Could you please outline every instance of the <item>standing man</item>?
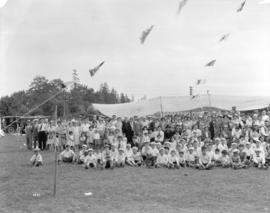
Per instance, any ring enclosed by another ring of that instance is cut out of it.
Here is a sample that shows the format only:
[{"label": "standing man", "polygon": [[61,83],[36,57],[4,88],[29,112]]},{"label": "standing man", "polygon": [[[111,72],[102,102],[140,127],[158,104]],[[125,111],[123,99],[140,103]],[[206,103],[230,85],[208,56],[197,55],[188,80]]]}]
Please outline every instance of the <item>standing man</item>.
[{"label": "standing man", "polygon": [[41,119],[41,121],[38,127],[38,139],[39,147],[42,151],[43,150],[46,148],[47,135],[46,131],[47,129],[47,125],[45,121],[43,120],[45,119]]},{"label": "standing man", "polygon": [[128,120],[128,119],[126,116],[123,122],[122,131],[125,135],[128,141],[128,143],[130,143],[133,147],[134,145],[132,139],[134,133],[133,128],[133,119]]},{"label": "standing man", "polygon": [[27,124],[25,128],[26,139],[27,149],[31,150],[32,148],[33,132],[33,127],[30,121],[31,120],[27,120]]}]

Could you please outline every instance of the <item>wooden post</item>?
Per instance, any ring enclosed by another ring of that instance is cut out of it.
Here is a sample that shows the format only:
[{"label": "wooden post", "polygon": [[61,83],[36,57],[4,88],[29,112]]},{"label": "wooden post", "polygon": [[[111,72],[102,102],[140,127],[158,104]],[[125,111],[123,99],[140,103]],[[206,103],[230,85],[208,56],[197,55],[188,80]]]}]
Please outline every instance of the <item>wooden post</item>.
[{"label": "wooden post", "polygon": [[[57,174],[57,169],[58,165],[57,158],[57,149],[56,145],[54,146],[55,150],[55,162],[54,177],[54,182],[53,191],[53,195],[56,196],[56,190]],[[54,117],[56,118],[54,118],[57,123],[57,104],[55,107],[55,113]]]}]

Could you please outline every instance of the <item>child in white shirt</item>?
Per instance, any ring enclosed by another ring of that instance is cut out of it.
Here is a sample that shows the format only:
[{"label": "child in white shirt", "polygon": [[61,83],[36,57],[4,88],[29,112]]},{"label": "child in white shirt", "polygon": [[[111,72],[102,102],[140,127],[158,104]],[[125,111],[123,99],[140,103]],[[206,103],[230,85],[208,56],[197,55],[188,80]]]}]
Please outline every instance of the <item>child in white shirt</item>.
[{"label": "child in white shirt", "polygon": [[168,155],[166,155],[164,154],[164,150],[162,147],[159,151],[159,154],[156,161],[155,166],[156,168],[167,167],[168,167],[168,161],[169,163]]},{"label": "child in white shirt", "polygon": [[176,152],[173,148],[173,150],[171,150],[171,152],[169,156],[168,162],[169,168],[174,168],[179,169],[180,167],[179,163],[179,159],[177,155],[176,156]]},{"label": "child in white shirt", "polygon": [[92,168],[96,168],[97,162],[96,156],[94,155],[93,150],[91,147],[88,151],[88,155],[84,158],[85,169]]},{"label": "child in white shirt", "polygon": [[39,152],[40,150],[37,146],[34,150],[34,154],[31,158],[30,160],[31,166],[32,167],[38,167],[42,165],[43,163],[43,159],[40,153]]}]

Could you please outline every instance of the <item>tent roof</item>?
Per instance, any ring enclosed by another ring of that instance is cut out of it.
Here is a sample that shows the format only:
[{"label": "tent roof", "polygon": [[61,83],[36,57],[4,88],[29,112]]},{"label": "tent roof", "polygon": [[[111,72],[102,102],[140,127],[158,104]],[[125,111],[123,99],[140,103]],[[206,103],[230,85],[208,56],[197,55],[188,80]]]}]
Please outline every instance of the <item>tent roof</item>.
[{"label": "tent roof", "polygon": [[137,115],[138,116],[152,115],[153,114],[161,111],[161,105],[163,112],[178,112],[190,110],[210,106],[210,101],[212,106],[224,110],[230,110],[234,106],[238,109],[236,110],[244,111],[264,108],[269,106],[270,102],[270,97],[253,97],[237,96],[215,95],[211,95],[211,99],[206,95],[202,95],[191,100],[190,96],[160,97],[128,103],[118,104],[92,104],[95,109],[108,116],[116,115],[122,117],[128,117]]}]

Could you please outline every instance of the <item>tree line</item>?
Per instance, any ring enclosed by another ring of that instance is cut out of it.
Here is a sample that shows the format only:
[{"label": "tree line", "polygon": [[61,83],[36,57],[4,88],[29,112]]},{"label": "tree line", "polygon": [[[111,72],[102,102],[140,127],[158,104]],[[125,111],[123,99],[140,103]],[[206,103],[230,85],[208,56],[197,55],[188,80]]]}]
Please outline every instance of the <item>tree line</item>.
[{"label": "tree line", "polygon": [[[29,114],[30,115],[41,115],[50,116],[54,114],[56,104],[58,109],[58,117],[65,117],[65,118],[81,116],[86,116],[95,112],[91,103],[111,104],[122,103],[126,103],[131,101],[127,95],[123,93],[118,93],[114,88],[110,89],[107,83],[101,83],[99,90],[95,91],[93,88],[89,88],[85,85],[80,84],[77,78],[75,82],[73,78],[73,82],[71,88],[66,89],[55,97]],[[8,96],[1,97],[0,102],[0,116],[14,115],[23,115],[27,113],[36,106],[60,91],[63,90],[64,82],[60,79],[49,80],[43,76],[37,76],[32,81],[28,90],[24,90],[16,92]]]}]

